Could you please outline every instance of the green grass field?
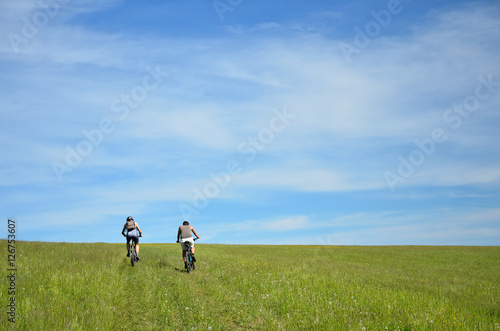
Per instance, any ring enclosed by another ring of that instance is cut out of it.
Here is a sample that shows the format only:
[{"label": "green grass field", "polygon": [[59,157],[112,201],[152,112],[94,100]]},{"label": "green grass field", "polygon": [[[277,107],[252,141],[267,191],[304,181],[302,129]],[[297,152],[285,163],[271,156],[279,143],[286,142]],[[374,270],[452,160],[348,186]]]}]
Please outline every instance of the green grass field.
[{"label": "green grass field", "polygon": [[[184,270],[179,246],[174,244],[142,244],[140,253],[141,261],[132,269],[123,244],[95,244],[16,242],[16,328],[20,330],[277,330],[500,330],[500,247],[496,247],[360,246],[243,246],[196,244],[197,269],[188,275]],[[4,311],[9,299],[7,277],[3,277],[3,285],[0,296]],[[4,312],[0,326],[12,326]],[[7,254],[7,243],[4,239],[0,243]]]}]

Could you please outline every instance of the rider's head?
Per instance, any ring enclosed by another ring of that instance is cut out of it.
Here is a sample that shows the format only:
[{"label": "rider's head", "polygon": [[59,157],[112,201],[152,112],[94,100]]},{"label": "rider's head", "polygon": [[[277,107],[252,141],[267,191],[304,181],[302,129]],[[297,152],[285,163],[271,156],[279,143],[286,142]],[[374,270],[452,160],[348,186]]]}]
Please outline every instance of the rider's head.
[{"label": "rider's head", "polygon": [[129,221],[129,220],[133,220],[133,217],[132,216],[128,216],[126,220]]},{"label": "rider's head", "polygon": [[189,225],[189,222],[188,221],[184,221],[183,224],[184,225]]}]

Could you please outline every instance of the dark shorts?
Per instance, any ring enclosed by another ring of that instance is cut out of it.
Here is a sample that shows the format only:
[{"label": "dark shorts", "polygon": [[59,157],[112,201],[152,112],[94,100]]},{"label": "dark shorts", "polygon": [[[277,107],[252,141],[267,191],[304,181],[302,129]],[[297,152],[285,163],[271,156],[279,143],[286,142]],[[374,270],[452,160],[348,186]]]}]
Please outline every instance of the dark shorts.
[{"label": "dark shorts", "polygon": [[127,243],[131,240],[133,240],[135,244],[138,244],[139,242],[139,237],[137,236],[128,236],[127,234]]}]

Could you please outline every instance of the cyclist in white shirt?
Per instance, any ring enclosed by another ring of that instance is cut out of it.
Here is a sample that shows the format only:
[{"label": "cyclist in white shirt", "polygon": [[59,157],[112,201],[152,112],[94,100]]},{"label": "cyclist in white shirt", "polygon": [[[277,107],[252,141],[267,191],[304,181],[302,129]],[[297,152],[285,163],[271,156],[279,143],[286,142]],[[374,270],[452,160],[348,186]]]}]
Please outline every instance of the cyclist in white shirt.
[{"label": "cyclist in white shirt", "polygon": [[189,221],[185,221],[182,223],[184,224],[179,227],[177,235],[177,243],[179,243],[179,237],[181,240],[182,254],[185,265],[186,267],[186,253],[187,247],[186,242],[189,242],[191,245],[191,250],[194,263],[196,260],[194,254],[195,253],[194,242],[192,234],[193,233],[196,237],[198,239],[200,238],[194,229],[193,226],[189,225]]}]

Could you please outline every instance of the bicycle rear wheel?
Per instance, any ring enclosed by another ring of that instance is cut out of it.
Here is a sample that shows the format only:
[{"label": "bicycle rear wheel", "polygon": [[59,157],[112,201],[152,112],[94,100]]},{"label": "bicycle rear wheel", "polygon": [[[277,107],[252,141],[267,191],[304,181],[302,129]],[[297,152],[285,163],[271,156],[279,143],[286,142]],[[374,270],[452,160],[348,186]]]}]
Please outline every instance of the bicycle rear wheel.
[{"label": "bicycle rear wheel", "polygon": [[188,273],[190,273],[192,268],[192,260],[191,253],[187,253],[186,260],[186,269]]},{"label": "bicycle rear wheel", "polygon": [[136,256],[135,245],[131,245],[130,250],[130,252],[131,264],[133,268],[135,265],[136,260]]}]

